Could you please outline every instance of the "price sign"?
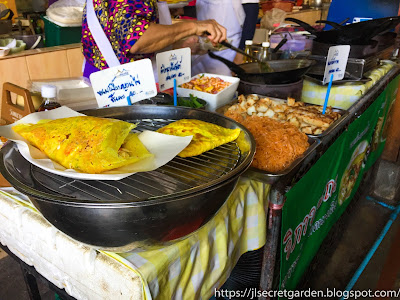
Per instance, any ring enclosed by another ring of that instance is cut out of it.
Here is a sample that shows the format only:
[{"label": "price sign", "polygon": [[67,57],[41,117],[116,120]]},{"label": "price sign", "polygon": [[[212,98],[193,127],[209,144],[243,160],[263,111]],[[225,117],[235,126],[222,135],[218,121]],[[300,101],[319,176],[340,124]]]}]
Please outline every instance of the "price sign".
[{"label": "price sign", "polygon": [[150,59],[144,59],[132,62],[93,73],[90,76],[91,83],[96,97],[97,102],[99,107],[120,106],[125,106],[141,100],[153,97],[157,94],[157,90],[152,65]]},{"label": "price sign", "polygon": [[176,84],[181,84],[189,81],[191,77],[191,53],[190,48],[184,48],[158,53],[156,56],[158,75],[159,84],[160,90],[165,90],[174,87],[174,79],[176,79]]},{"label": "price sign", "polygon": [[340,45],[338,46],[334,46],[330,47],[328,53],[326,61],[325,72],[324,71],[323,85],[330,81],[331,75],[333,75],[332,81],[340,80],[344,78],[347,62],[350,50],[350,45]]}]

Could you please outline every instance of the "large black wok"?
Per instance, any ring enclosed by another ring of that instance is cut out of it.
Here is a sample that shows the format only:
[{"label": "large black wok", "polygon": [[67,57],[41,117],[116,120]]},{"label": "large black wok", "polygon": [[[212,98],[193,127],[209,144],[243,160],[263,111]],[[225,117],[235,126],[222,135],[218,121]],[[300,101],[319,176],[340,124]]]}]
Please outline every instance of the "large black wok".
[{"label": "large black wok", "polygon": [[252,83],[263,84],[281,84],[297,82],[306,74],[309,69],[314,63],[314,61],[306,59],[298,59],[274,60],[268,61],[268,65],[272,68],[273,72],[265,72],[262,68],[259,63],[247,63],[238,65],[209,51],[209,56],[226,64],[241,80]]},{"label": "large black wok", "polygon": [[237,182],[238,178],[248,167],[253,159],[255,144],[253,137],[243,126],[228,118],[211,112],[180,107],[171,107],[151,105],[137,105],[133,106],[84,111],[88,115],[117,118],[136,123],[139,130],[154,130],[174,120],[185,118],[193,118],[206,121],[229,128],[240,128],[244,134],[244,141],[248,148],[240,152],[236,143],[229,143],[194,158],[177,158],[155,171],[137,173],[121,180],[113,181],[87,180],[76,180],[52,174],[32,165],[21,156],[15,143],[9,143],[0,150],[0,170],[3,175],[15,188],[29,197],[35,206],[49,222],[60,230],[78,241],[98,247],[118,251],[126,251],[138,246],[166,242],[189,234],[207,222],[218,210],[225,201]]},{"label": "large black wok", "polygon": [[333,30],[319,31],[310,25],[300,20],[293,18],[287,18],[284,20],[293,22],[300,25],[307,31],[316,36],[315,41],[322,43],[333,44],[364,45],[369,45],[372,38],[380,34],[390,31],[400,23],[400,16],[395,16],[391,17],[381,18],[351,24],[343,26],[337,26]]}]

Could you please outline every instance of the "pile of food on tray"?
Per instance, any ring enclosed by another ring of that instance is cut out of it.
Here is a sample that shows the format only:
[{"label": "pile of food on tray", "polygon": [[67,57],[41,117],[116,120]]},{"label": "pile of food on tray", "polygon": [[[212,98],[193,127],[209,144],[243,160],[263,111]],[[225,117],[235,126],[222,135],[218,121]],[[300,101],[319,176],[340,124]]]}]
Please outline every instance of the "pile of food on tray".
[{"label": "pile of food on tray", "polygon": [[201,77],[194,78],[192,79],[188,82],[181,85],[182,88],[197,90],[202,92],[206,92],[212,94],[216,94],[218,93],[230,85],[232,84],[218,77],[199,76]]},{"label": "pile of food on tray", "polygon": [[238,98],[238,103],[229,107],[225,114],[227,116],[238,121],[248,118],[249,116],[256,115],[260,117],[268,117],[280,121],[286,121],[300,129],[302,133],[318,135],[323,132],[335,121],[341,117],[340,113],[333,111],[332,107],[327,107],[325,114],[322,114],[322,106],[318,105],[307,105],[303,102],[297,102],[292,98],[288,98],[287,103],[283,101],[267,98],[269,97],[260,97],[254,94],[245,96],[241,94]]},{"label": "pile of food on tray", "polygon": [[282,100],[269,98],[252,94],[247,96],[241,95],[238,98],[238,102],[222,109],[224,115],[235,120],[243,125],[251,132],[255,139],[256,143],[256,152],[251,166],[264,171],[274,173],[280,173],[286,170],[299,158],[304,154],[309,147],[309,138],[306,134],[307,132],[316,134],[328,128],[330,124],[340,117],[340,114],[333,112],[331,108],[327,109],[326,116],[322,115],[319,107],[315,106],[307,106],[303,103],[299,102],[295,102],[293,98],[288,98],[288,103]]},{"label": "pile of food on tray", "polygon": [[280,172],[290,166],[290,164],[303,154],[309,148],[308,137],[297,128],[287,122],[281,122],[268,118],[253,115],[245,118],[238,119],[237,121],[244,125],[254,136],[256,143],[256,152],[251,166],[269,172]]}]

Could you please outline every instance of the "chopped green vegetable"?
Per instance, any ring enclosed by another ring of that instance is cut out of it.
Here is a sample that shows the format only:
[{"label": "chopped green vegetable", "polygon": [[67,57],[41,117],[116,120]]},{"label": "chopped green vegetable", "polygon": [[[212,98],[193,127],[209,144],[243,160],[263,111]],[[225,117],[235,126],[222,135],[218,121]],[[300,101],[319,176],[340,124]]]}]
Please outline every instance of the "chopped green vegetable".
[{"label": "chopped green vegetable", "polygon": [[189,107],[194,108],[201,108],[205,105],[198,101],[198,97],[193,95],[191,93],[189,98],[178,97],[178,105],[181,106]]}]

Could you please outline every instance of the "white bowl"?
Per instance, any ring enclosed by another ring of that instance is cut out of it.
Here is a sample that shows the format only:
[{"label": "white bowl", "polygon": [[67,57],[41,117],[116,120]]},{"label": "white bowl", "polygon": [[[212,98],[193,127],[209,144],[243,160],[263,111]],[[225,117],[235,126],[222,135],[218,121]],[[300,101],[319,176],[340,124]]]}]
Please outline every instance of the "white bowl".
[{"label": "white bowl", "polygon": [[208,110],[213,111],[222,106],[232,101],[234,97],[240,81],[240,79],[236,77],[227,76],[214,74],[205,73],[201,73],[196,75],[191,78],[191,80],[197,78],[201,76],[210,77],[217,77],[227,82],[231,83],[230,85],[218,93],[217,94],[213,94],[196,90],[177,87],[177,95],[184,97],[188,97],[192,94],[197,97],[204,100],[209,104],[207,108]]},{"label": "white bowl", "polygon": [[0,57],[8,55],[10,51],[10,48],[4,47],[0,47]]}]

